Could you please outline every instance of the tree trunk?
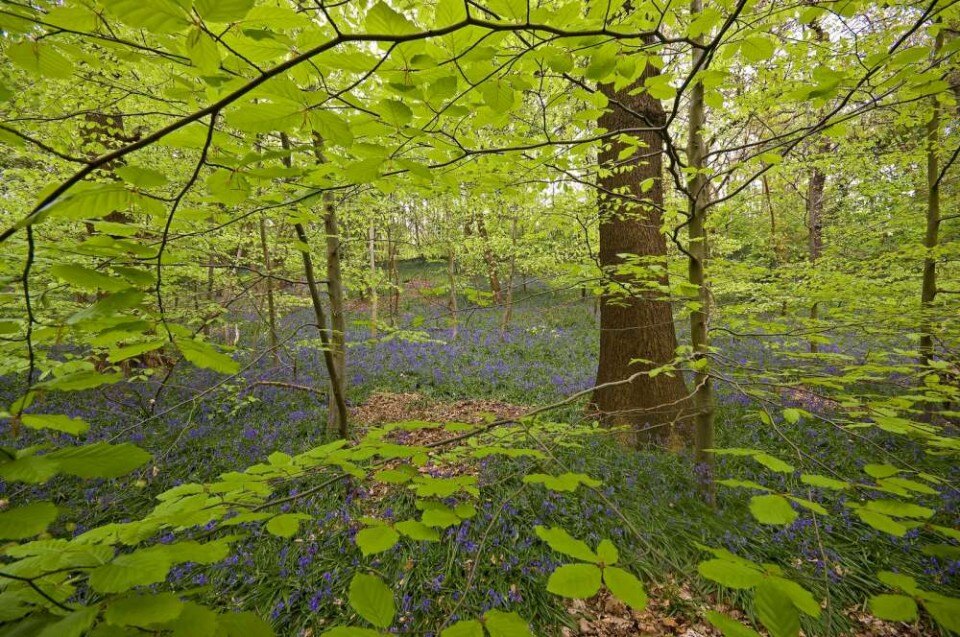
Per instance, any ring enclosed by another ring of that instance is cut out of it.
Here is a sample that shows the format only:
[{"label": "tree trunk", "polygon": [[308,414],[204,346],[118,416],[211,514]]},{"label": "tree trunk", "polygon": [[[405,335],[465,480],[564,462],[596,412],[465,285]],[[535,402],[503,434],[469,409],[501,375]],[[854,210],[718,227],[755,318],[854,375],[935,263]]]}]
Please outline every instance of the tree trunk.
[{"label": "tree trunk", "polygon": [[513,289],[516,270],[517,219],[515,215],[512,220],[511,231],[511,252],[507,283],[506,293],[504,301],[505,306],[502,316],[502,320],[500,328],[500,338],[504,339],[511,320],[513,308]]},{"label": "tree trunk", "polygon": [[[940,173],[938,153],[939,151],[940,107],[938,99],[936,95],[931,99],[932,111],[926,129],[927,179],[927,192],[926,225],[924,240],[925,254],[923,264],[921,299],[921,314],[919,351],[921,364],[927,366],[934,356],[932,307],[937,296],[937,261],[933,251],[938,245],[940,218],[940,191],[938,182]],[[934,51],[935,58],[939,53],[943,42],[942,29],[937,33]]]},{"label": "tree trunk", "polygon": [[370,313],[370,338],[377,338],[378,334],[378,301],[377,278],[376,253],[375,243],[376,241],[376,230],[372,220],[368,230],[368,246],[370,277],[370,285],[369,289],[371,306]]},{"label": "tree trunk", "polygon": [[450,289],[449,300],[449,308],[451,313],[452,329],[452,338],[456,339],[458,335],[458,305],[456,285],[456,270],[455,251],[452,244],[448,253],[448,265],[447,272]]},{"label": "tree trunk", "polygon": [[[816,264],[822,255],[823,203],[826,176],[819,167],[814,166],[809,179],[806,200],[806,214],[807,218],[809,257],[812,272],[816,272]],[[826,33],[817,20],[813,20],[809,26],[814,32],[817,42],[826,42],[828,38]],[[815,299],[810,306],[809,318],[814,329],[819,318],[819,305]],[[823,141],[818,146],[818,154],[824,154],[830,151],[829,142]],[[817,353],[819,348],[816,342],[811,340],[809,344],[809,353]]]},{"label": "tree trunk", "polygon": [[[709,195],[709,181],[703,172],[707,150],[703,134],[705,119],[704,87],[698,80],[691,88],[689,111],[689,135],[687,153],[688,164],[694,173],[688,184],[689,190],[688,260],[689,282],[698,289],[698,305],[690,314],[691,342],[693,348],[695,425],[694,430],[695,454],[702,497],[711,506],[715,499],[713,476],[714,466],[713,454],[709,451],[715,447],[715,400],[709,366],[710,335],[709,330],[711,303],[706,268],[709,251],[706,218]],[[702,10],[702,0],[691,0],[691,16],[697,16]],[[699,66],[703,51],[699,48],[693,48],[693,65]]]},{"label": "tree trunk", "polygon": [[[330,301],[331,327],[331,344],[333,357],[340,386],[335,388],[331,377],[330,396],[338,394],[346,395],[346,356],[345,333],[346,329],[343,284],[340,256],[341,252],[340,235],[336,210],[331,193],[325,193],[323,201],[324,205],[324,226],[326,237],[327,288]],[[339,410],[328,410],[328,430],[332,433],[337,432],[344,436],[345,427],[341,425]]]},{"label": "tree trunk", "polygon": [[[628,377],[674,361],[677,344],[671,305],[661,292],[652,291],[620,293],[616,288],[630,288],[632,277],[615,273],[624,253],[666,261],[666,240],[660,230],[663,201],[662,172],[662,142],[659,130],[635,133],[643,147],[623,161],[617,158],[626,145],[617,139],[603,147],[598,157],[601,169],[599,180],[599,260],[611,284],[600,299],[600,347],[596,384],[625,381]],[[597,388],[591,401],[605,424],[626,426],[634,430],[628,442],[662,444],[689,440],[689,436],[682,420],[688,409],[688,394],[681,374],[640,375],[631,382]],[[600,90],[610,101],[608,108],[598,120],[599,127],[612,131],[643,126],[658,127],[664,124],[665,116],[661,103],[646,93],[631,94],[658,70],[648,63],[641,78],[633,85],[617,90],[610,84],[601,85]],[[653,184],[645,191],[640,185],[650,178]],[[668,279],[664,273],[657,283],[666,284]]]},{"label": "tree trunk", "polygon": [[261,216],[259,220],[259,232],[265,275],[265,282],[268,310],[269,343],[274,364],[280,366],[280,357],[278,348],[277,323],[275,300],[274,295],[271,258],[269,249],[265,216]]},{"label": "tree trunk", "polygon": [[482,242],[483,258],[487,266],[488,272],[489,283],[494,305],[498,305],[502,304],[502,290],[499,277],[498,266],[495,256],[489,244],[489,239],[485,224],[482,215],[476,219],[477,231]]}]

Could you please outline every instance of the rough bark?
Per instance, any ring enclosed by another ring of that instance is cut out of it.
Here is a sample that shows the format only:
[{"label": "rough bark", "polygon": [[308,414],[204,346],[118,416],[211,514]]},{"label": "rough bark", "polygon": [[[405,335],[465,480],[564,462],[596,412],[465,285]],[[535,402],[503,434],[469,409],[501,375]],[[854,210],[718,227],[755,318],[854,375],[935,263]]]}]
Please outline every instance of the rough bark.
[{"label": "rough bark", "polygon": [[378,307],[379,301],[378,297],[377,282],[376,250],[375,246],[376,238],[376,230],[372,220],[368,230],[368,252],[370,276],[370,284],[369,288],[370,300],[370,337],[375,339],[378,335]]},{"label": "rough bark", "polygon": [[[826,175],[816,164],[812,169],[808,184],[806,199],[806,219],[808,230],[808,241],[809,259],[812,271],[816,272],[816,264],[822,255],[823,245],[823,206]],[[820,43],[828,41],[828,37],[818,20],[813,20],[809,26],[814,31],[815,40]],[[814,327],[819,318],[819,303],[814,300],[810,306],[809,317]],[[817,147],[818,154],[824,154],[830,151],[829,142],[821,141]],[[809,343],[809,352],[818,353],[818,344],[812,339]]]},{"label": "rough bark", "polygon": [[[928,365],[934,356],[934,343],[932,310],[937,294],[937,260],[933,252],[938,245],[940,221],[940,190],[938,181],[940,177],[940,169],[938,153],[940,149],[940,107],[938,99],[935,95],[931,100],[932,110],[926,128],[927,190],[926,225],[923,245],[925,249],[922,277],[920,339],[919,348],[921,364]],[[943,43],[943,34],[941,30],[937,35],[934,50],[934,56],[938,55]]]},{"label": "rough bark", "polygon": [[[635,290],[632,279],[615,271],[622,262],[621,253],[666,260],[666,239],[660,230],[663,199],[662,172],[662,141],[658,131],[635,133],[644,146],[624,160],[617,159],[625,145],[617,139],[604,146],[598,157],[601,170],[599,181],[599,259],[610,284],[600,300],[600,349],[596,381],[598,385],[625,380],[633,375],[674,361],[677,344],[671,304],[660,292]],[[629,441],[635,444],[687,442],[689,435],[682,419],[689,414],[687,389],[680,374],[641,375],[631,382],[597,388],[591,401],[605,424],[626,426],[633,431]],[[636,84],[617,90],[611,85],[600,85],[600,91],[610,100],[607,109],[597,122],[607,132],[646,126],[655,127],[663,125],[665,116],[661,103],[646,93],[631,95],[650,76],[658,71],[649,63]],[[645,190],[640,184],[652,179],[652,186]],[[658,283],[667,284],[665,273]],[[639,358],[650,363],[636,362]]]},{"label": "rough bark", "polygon": [[[341,252],[340,233],[336,207],[331,193],[324,193],[324,226],[326,241],[327,286],[330,305],[331,333],[331,344],[333,357],[339,383],[339,387],[335,387],[331,378],[330,394],[346,395],[346,354],[345,335],[346,327],[343,282],[341,263]],[[339,420],[339,410],[328,410],[328,431],[333,432],[340,432],[344,429]]]},{"label": "rough bark", "polygon": [[259,220],[259,232],[265,277],[264,281],[268,310],[269,343],[271,350],[271,354],[275,364],[279,366],[280,360],[278,347],[277,320],[272,273],[272,266],[269,248],[265,216],[261,216]]}]

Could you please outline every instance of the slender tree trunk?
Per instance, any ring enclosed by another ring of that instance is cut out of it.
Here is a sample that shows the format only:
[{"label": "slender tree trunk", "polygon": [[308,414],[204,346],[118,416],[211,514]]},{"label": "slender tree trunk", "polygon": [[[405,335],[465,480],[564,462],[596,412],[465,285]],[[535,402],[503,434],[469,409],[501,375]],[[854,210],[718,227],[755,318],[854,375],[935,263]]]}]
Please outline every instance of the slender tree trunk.
[{"label": "slender tree trunk", "polygon": [[[812,272],[816,273],[816,265],[822,254],[823,240],[822,236],[823,228],[823,205],[826,176],[818,166],[814,166],[809,179],[806,200],[806,206],[808,233],[809,257]],[[809,26],[814,32],[816,42],[828,42],[828,37],[818,20],[813,20]],[[812,326],[815,327],[819,318],[819,304],[815,299],[810,306],[809,316]],[[828,142],[824,141],[817,145],[818,154],[825,154],[829,152],[830,146]],[[809,343],[809,351],[816,354],[819,350],[818,344],[812,339]]]},{"label": "slender tree trunk", "polygon": [[517,229],[517,219],[515,215],[512,220],[511,229],[511,253],[506,292],[504,302],[505,306],[504,308],[500,330],[501,339],[505,338],[506,333],[509,326],[513,310],[513,289],[516,269]]},{"label": "slender tree trunk", "polygon": [[[340,233],[336,209],[330,192],[324,194],[324,225],[326,237],[327,285],[330,302],[332,352],[340,386],[335,388],[331,377],[330,395],[340,394],[346,396],[346,348],[345,337],[346,327],[342,273],[340,256],[341,252]],[[343,434],[345,429],[339,421],[339,410],[328,410],[328,429],[331,433],[336,432]]]},{"label": "slender tree trunk", "polygon": [[280,356],[278,346],[277,321],[272,272],[272,265],[268,242],[266,222],[265,216],[261,216],[259,220],[259,233],[265,273],[265,287],[267,299],[268,313],[269,342],[272,356],[275,365],[280,366]]},{"label": "slender tree trunk", "polygon": [[[667,254],[666,241],[660,229],[663,203],[662,168],[663,148],[659,130],[631,133],[643,143],[637,152],[622,160],[618,156],[627,146],[617,138],[602,148],[598,157],[601,170],[599,181],[599,261],[607,277],[608,288],[600,300],[600,339],[597,384],[621,383],[598,388],[593,394],[592,403],[605,424],[626,426],[634,430],[628,442],[664,444],[688,443],[689,433],[683,418],[688,415],[689,401],[686,387],[681,374],[638,375],[631,383],[622,383],[631,376],[675,361],[677,344],[671,304],[659,291],[637,291],[635,277],[616,273],[623,253],[651,258],[664,262]],[[599,117],[598,126],[608,131],[664,126],[665,115],[660,101],[636,90],[659,71],[649,63],[635,84],[617,90],[607,83],[598,88],[609,100],[608,109]],[[653,185],[645,190],[640,185],[649,178]],[[667,277],[664,273],[656,283],[667,285]]]},{"label": "slender tree trunk", "polygon": [[477,232],[482,242],[483,258],[487,266],[490,289],[492,294],[493,302],[495,305],[499,305],[503,302],[502,293],[497,261],[489,243],[489,239],[485,224],[482,215],[476,218]]},{"label": "slender tree trunk", "polygon": [[458,315],[458,304],[456,282],[456,258],[454,248],[452,244],[448,252],[448,266],[447,271],[450,290],[449,299],[449,309],[451,314],[452,328],[452,338],[456,339],[458,335],[459,320]]},{"label": "slender tree trunk", "polygon": [[376,230],[372,220],[368,230],[368,250],[370,277],[370,285],[369,289],[370,297],[370,334],[371,338],[377,338],[378,334],[378,301],[377,278],[376,253]]},{"label": "slender tree trunk", "polygon": [[[309,239],[303,224],[298,222],[293,225],[300,244],[299,249],[301,254],[303,266],[323,352],[323,357],[333,395],[327,410],[337,410],[336,421],[339,427],[337,433],[342,438],[346,438],[349,432],[348,414],[344,392],[340,390],[345,386],[341,378],[334,354],[331,334],[332,330],[328,331],[326,318],[311,256]],[[290,150],[289,139],[285,133],[281,133],[281,143],[285,149]],[[288,156],[284,161],[288,167],[292,164],[292,159]]]},{"label": "slender tree trunk", "polygon": [[[921,303],[920,343],[919,347],[921,364],[928,365],[934,356],[933,327],[932,308],[937,295],[937,260],[934,251],[938,244],[940,220],[940,192],[938,180],[940,175],[939,156],[940,105],[936,95],[931,100],[932,112],[926,128],[927,180],[927,193],[926,226],[924,241],[925,254],[923,264]],[[942,29],[937,33],[934,51],[935,58],[939,53],[943,43]]]},{"label": "slender tree trunk", "polygon": [[[711,304],[706,267],[709,251],[706,221],[709,192],[709,181],[703,172],[707,149],[703,134],[706,112],[704,100],[704,87],[698,80],[691,88],[689,111],[689,135],[687,153],[689,167],[696,171],[689,183],[689,231],[688,260],[689,282],[698,289],[698,307],[690,313],[691,341],[694,358],[695,457],[698,466],[702,497],[710,504],[714,504],[713,455],[709,450],[715,447],[715,400],[709,366],[710,335],[709,330]],[[691,16],[697,16],[702,10],[702,0],[691,0]],[[693,52],[693,64],[698,67],[703,53],[702,49],[694,47]]]}]

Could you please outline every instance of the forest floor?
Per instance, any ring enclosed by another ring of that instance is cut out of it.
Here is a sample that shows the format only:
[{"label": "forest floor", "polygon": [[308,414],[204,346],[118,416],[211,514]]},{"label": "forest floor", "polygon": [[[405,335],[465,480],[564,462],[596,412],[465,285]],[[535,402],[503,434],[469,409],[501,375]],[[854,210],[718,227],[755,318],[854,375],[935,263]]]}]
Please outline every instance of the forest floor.
[{"label": "forest floor", "polygon": [[[727,549],[752,560],[786,565],[825,605],[820,623],[804,620],[805,634],[910,635],[936,634],[930,626],[876,622],[864,612],[863,599],[879,591],[871,575],[883,569],[924,573],[926,586],[949,593],[960,590],[960,564],[921,554],[916,535],[890,539],[843,512],[815,523],[804,514],[786,528],[761,526],[749,515],[743,490],[721,488],[715,511],[699,503],[692,462],[684,455],[624,449],[600,435],[575,450],[557,450],[563,469],[601,478],[603,500],[589,493],[559,494],[519,486],[511,463],[480,461],[475,468],[485,494],[476,518],[446,531],[445,541],[383,553],[372,565],[397,584],[398,632],[429,636],[437,625],[497,608],[516,610],[543,635],[715,635],[704,619],[705,610],[750,609],[745,596],[720,589],[695,575],[703,545]],[[577,293],[521,293],[511,326],[501,337],[497,312],[474,308],[461,313],[458,337],[452,338],[442,300],[425,293],[440,268],[419,267],[403,274],[415,283],[403,298],[397,329],[372,342],[362,321],[349,329],[348,376],[352,416],[360,427],[405,420],[472,422],[511,418],[590,386],[595,371],[596,326],[592,303]],[[155,454],[148,469],[128,478],[92,483],[61,479],[34,490],[72,508],[63,521],[77,534],[93,525],[148,511],[153,495],[181,482],[204,480],[260,461],[275,450],[296,454],[320,443],[327,408],[318,394],[255,384],[259,380],[294,382],[318,388],[326,386],[321,357],[308,328],[307,310],[296,310],[283,319],[290,338],[284,366],[277,368],[263,361],[203,400],[187,401],[223,379],[203,370],[174,373],[155,404],[156,380],[44,399],[91,422],[93,439],[134,441]],[[310,496],[296,508],[313,515],[316,521],[291,543],[256,532],[222,563],[208,568],[177,566],[169,577],[180,584],[190,583],[222,605],[254,610],[272,619],[280,635],[316,635],[344,620],[345,590],[359,553],[354,543],[359,517],[375,508],[384,519],[401,516],[411,501],[387,502],[359,486]],[[606,537],[616,542],[623,563],[646,582],[651,604],[636,614],[602,594],[585,602],[568,603],[546,592],[544,582],[558,564],[556,555],[532,537],[535,524],[558,524],[592,545]],[[731,391],[720,391],[718,446],[759,448],[788,457],[790,446],[760,423],[748,401]],[[840,472],[861,472],[861,444],[888,444],[801,422],[789,426],[789,434]],[[776,351],[755,340],[728,343],[731,359],[764,365]],[[723,477],[769,482],[771,476],[748,464],[723,456],[717,467]],[[239,317],[243,346],[256,350],[263,332],[251,317]],[[572,404],[544,416],[559,424],[583,421],[583,404]],[[889,449],[922,467],[937,463],[906,442]],[[960,501],[947,491],[938,505],[955,527]],[[811,491],[810,498],[840,510],[834,494]],[[639,529],[639,535],[628,533],[608,502]],[[960,468],[938,466],[935,470],[957,477]],[[10,398],[0,387],[0,401]]]}]

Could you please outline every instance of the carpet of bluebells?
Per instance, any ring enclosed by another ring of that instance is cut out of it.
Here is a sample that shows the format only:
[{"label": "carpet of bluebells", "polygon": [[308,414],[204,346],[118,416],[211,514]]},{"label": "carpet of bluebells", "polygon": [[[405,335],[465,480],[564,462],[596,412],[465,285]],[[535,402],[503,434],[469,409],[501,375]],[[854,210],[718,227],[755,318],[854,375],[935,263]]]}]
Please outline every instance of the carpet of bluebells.
[{"label": "carpet of bluebells", "polygon": [[[568,620],[561,601],[545,592],[545,581],[559,558],[535,538],[534,524],[560,525],[593,545],[605,536],[617,543],[628,567],[654,584],[676,576],[681,585],[663,588],[656,594],[674,596],[672,610],[681,613],[716,588],[689,576],[702,556],[695,543],[724,547],[750,558],[796,567],[796,577],[822,597],[828,585],[835,608],[843,608],[873,591],[870,574],[885,568],[923,573],[929,586],[948,591],[960,588],[960,564],[921,555],[911,534],[901,540],[879,535],[836,506],[838,495],[812,488],[808,496],[839,512],[818,521],[803,513],[789,528],[761,527],[746,512],[746,491],[721,488],[717,512],[706,511],[697,501],[695,470],[687,460],[662,453],[625,451],[604,437],[561,459],[567,470],[589,473],[605,482],[604,498],[585,492],[560,496],[518,486],[516,462],[490,461],[481,467],[482,504],[477,517],[447,531],[443,543],[401,544],[372,563],[395,586],[400,618],[393,631],[424,634],[452,615],[472,617],[489,608],[513,609],[545,626]],[[66,505],[61,531],[78,533],[94,525],[131,518],[149,509],[154,494],[182,482],[208,480],[224,470],[243,468],[278,450],[293,454],[321,443],[326,410],[323,396],[254,384],[257,380],[279,380],[324,387],[322,356],[312,342],[308,312],[292,311],[284,320],[287,351],[297,363],[276,368],[270,358],[243,354],[248,365],[240,379],[228,380],[203,370],[176,368],[159,394],[159,374],[138,383],[122,383],[101,390],[46,396],[44,409],[83,417],[93,425],[87,439],[136,442],[154,454],[153,462],[133,476],[97,482],[62,479],[26,491]],[[462,313],[456,340],[445,315],[428,304],[406,304],[398,324],[406,329],[374,342],[362,324],[348,331],[349,402],[359,404],[375,391],[417,392],[436,400],[488,398],[529,406],[549,403],[590,386],[596,367],[596,326],[591,303],[571,294],[538,297],[520,305],[510,328],[501,336],[495,314],[482,309]],[[170,575],[172,582],[196,587],[225,606],[252,609],[272,618],[281,635],[342,622],[346,587],[362,556],[353,541],[358,518],[373,511],[385,517],[408,515],[411,501],[374,500],[361,486],[339,487],[295,505],[316,517],[294,541],[283,541],[257,531],[222,563],[211,567],[178,566]],[[853,476],[873,457],[867,446],[892,444],[879,437],[867,441],[802,421],[788,427],[794,440],[821,460]],[[747,399],[720,386],[719,446],[755,447],[788,455],[784,442],[759,423]],[[728,340],[722,344],[729,360],[761,367],[776,364],[776,350],[759,339]],[[766,472],[740,459],[723,457],[719,467],[723,476],[795,484],[793,476]],[[955,492],[945,491],[933,505],[956,526],[960,509]],[[931,462],[918,450],[898,442],[894,451],[914,463]],[[254,322],[241,343],[254,352],[264,330]],[[582,418],[582,404],[551,413],[553,420]],[[0,498],[25,497],[23,485],[0,485]],[[642,537],[628,533],[610,502],[631,521]],[[12,399],[11,383],[1,383],[0,403]],[[67,436],[33,435],[69,445]],[[467,563],[478,565],[469,586]],[[936,468],[957,478],[958,469]]]}]

